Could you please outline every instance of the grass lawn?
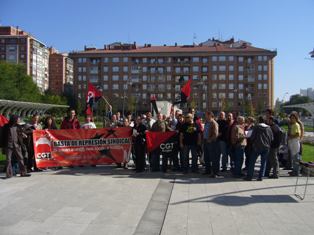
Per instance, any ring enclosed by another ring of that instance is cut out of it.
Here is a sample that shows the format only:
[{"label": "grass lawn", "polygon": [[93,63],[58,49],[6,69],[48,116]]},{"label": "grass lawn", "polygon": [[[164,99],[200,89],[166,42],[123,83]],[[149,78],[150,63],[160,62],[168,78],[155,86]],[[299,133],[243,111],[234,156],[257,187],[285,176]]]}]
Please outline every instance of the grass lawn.
[{"label": "grass lawn", "polygon": [[5,158],[6,160],[5,154],[4,156],[1,152],[1,148],[0,150],[0,165],[4,165],[5,163]]},{"label": "grass lawn", "polygon": [[307,144],[303,144],[303,149],[302,160],[305,162],[314,162],[314,145]]},{"label": "grass lawn", "polygon": [[[307,132],[314,132],[314,130],[312,126],[304,126],[304,130]],[[288,126],[287,125],[284,125],[280,127],[283,128],[287,133],[288,129]]]}]

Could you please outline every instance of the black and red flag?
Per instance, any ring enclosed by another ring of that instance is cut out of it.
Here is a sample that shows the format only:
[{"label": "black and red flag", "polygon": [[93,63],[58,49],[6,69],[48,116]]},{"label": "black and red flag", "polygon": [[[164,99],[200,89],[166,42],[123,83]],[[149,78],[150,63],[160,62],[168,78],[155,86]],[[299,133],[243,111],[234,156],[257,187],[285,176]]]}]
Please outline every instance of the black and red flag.
[{"label": "black and red flag", "polygon": [[191,87],[192,79],[190,78],[187,82],[181,89],[181,97],[180,101],[177,101],[173,103],[174,105],[177,104],[182,103],[186,103],[188,98],[190,97],[191,91]]},{"label": "black and red flag", "polygon": [[146,137],[147,151],[150,152],[158,149],[162,152],[166,153],[170,151],[175,151],[173,150],[178,149],[178,143],[177,132],[175,131],[161,132],[157,132],[147,131],[146,133]]},{"label": "black and red flag", "polygon": [[93,113],[93,107],[94,103],[98,101],[102,96],[102,92],[100,91],[93,85],[89,82],[88,83],[88,90],[86,98],[86,115],[92,115]]},{"label": "black and red flag", "polygon": [[158,111],[156,100],[156,96],[155,95],[151,95],[150,100],[150,101],[152,105],[152,114],[155,112],[157,115]]}]

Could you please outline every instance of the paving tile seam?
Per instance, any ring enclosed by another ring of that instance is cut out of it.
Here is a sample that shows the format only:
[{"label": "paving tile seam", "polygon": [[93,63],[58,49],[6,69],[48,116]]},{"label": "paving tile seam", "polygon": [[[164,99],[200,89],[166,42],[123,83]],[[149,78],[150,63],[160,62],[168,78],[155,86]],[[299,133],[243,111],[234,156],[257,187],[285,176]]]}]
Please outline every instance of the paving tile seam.
[{"label": "paving tile seam", "polygon": [[142,216],[135,230],[134,235],[145,234],[160,235],[162,231],[163,226],[165,222],[166,215],[168,210],[169,204],[173,189],[175,178],[173,178],[172,181],[165,179],[160,179],[160,180]]}]

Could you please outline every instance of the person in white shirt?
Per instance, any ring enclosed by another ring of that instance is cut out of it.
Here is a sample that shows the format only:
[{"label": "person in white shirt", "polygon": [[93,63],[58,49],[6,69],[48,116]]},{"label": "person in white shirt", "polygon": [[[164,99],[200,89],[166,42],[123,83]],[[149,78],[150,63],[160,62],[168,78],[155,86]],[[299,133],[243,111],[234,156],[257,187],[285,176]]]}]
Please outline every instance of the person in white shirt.
[{"label": "person in white shirt", "polygon": [[96,129],[96,125],[95,124],[92,120],[92,117],[89,115],[87,115],[85,121],[85,122],[82,126],[81,124],[81,129]]}]

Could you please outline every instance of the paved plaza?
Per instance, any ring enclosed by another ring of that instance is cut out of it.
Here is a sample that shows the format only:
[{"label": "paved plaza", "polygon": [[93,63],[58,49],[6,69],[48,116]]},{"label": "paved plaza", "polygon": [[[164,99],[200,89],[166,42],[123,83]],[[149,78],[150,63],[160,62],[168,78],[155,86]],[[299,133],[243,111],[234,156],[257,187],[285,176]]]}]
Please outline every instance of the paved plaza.
[{"label": "paved plaza", "polygon": [[[57,171],[48,170],[43,172],[33,173],[31,178],[16,177],[0,180],[0,235],[17,234],[108,234],[201,234],[314,234],[314,178],[310,178],[307,196],[303,201],[294,196],[294,187],[296,178],[284,176],[279,179],[266,179],[261,182],[255,181],[244,181],[240,179],[234,179],[227,175],[222,179],[214,179],[198,174],[172,174],[152,173],[148,172],[136,174],[131,170],[119,169],[112,166],[97,166],[96,168],[90,167],[65,168]],[[302,177],[300,182],[304,185],[306,177]],[[303,186],[298,191],[303,193]]]}]

